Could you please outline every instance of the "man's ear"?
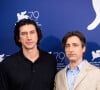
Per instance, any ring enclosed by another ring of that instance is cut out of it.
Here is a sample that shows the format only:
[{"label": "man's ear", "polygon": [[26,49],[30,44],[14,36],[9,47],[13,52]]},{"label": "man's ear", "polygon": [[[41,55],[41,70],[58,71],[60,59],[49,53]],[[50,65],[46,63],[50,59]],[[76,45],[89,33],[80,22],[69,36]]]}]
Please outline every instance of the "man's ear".
[{"label": "man's ear", "polygon": [[86,46],[83,46],[83,52],[84,54],[86,50]]}]

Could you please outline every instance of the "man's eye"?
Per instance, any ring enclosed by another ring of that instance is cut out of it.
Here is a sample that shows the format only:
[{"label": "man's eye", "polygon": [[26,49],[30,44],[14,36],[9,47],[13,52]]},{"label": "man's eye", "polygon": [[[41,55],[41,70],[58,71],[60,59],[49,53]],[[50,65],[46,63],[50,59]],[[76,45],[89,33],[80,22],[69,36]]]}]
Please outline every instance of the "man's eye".
[{"label": "man's eye", "polygon": [[66,44],[65,47],[70,47],[70,45]]},{"label": "man's eye", "polygon": [[37,32],[36,31],[32,31],[29,33],[33,34]]},{"label": "man's eye", "polygon": [[31,31],[31,34],[36,33],[33,31]]},{"label": "man's eye", "polygon": [[75,47],[80,45],[77,44],[72,45],[75,46]]},{"label": "man's eye", "polygon": [[26,32],[22,32],[21,35],[26,35],[27,33]]}]

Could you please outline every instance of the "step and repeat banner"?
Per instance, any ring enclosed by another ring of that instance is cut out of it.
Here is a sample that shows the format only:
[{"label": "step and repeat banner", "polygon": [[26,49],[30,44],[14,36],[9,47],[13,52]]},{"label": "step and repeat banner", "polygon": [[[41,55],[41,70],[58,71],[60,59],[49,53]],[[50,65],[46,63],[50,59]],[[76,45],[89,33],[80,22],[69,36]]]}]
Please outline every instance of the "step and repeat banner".
[{"label": "step and repeat banner", "polygon": [[43,39],[42,39],[40,44],[40,48],[52,54],[56,57],[57,61],[57,69],[59,70],[63,68],[68,63],[68,59],[67,61],[64,51],[62,47],[61,41],[66,32],[73,30],[79,30],[85,34],[87,41],[87,50],[84,57],[86,59],[91,63],[96,66],[100,68],[100,0],[7,0],[1,0],[0,3],[0,62],[6,57],[18,51],[19,49],[15,44],[13,37],[13,32],[15,23],[20,19],[23,17],[28,18],[28,17],[36,21],[36,22],[40,27],[42,31],[43,35]]}]

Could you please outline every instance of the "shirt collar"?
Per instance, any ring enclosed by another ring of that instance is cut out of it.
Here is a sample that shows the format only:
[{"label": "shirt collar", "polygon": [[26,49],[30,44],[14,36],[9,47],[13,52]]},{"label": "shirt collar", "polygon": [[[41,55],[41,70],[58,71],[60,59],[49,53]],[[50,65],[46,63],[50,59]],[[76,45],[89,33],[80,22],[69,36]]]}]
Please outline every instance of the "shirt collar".
[{"label": "shirt collar", "polygon": [[[82,67],[85,62],[85,60],[84,60],[74,69],[78,69],[80,71]],[[72,69],[70,69],[70,64],[68,64],[67,67],[67,71]]]}]

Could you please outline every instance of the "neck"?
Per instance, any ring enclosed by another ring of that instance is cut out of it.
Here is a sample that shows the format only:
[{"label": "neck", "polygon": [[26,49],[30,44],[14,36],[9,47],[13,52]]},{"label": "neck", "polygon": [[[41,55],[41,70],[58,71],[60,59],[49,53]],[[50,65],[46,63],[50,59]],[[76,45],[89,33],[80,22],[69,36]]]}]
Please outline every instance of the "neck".
[{"label": "neck", "polygon": [[23,49],[23,53],[25,57],[29,59],[30,61],[35,62],[39,56],[39,50],[36,48],[32,49],[29,50]]},{"label": "neck", "polygon": [[83,61],[81,60],[74,62],[70,62],[70,66],[71,70],[73,70]]}]

